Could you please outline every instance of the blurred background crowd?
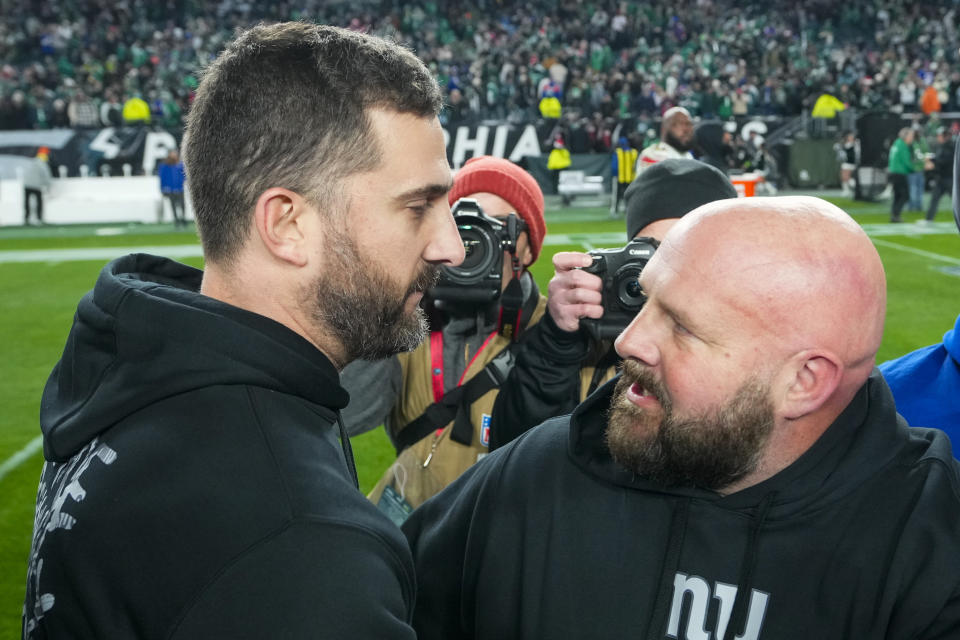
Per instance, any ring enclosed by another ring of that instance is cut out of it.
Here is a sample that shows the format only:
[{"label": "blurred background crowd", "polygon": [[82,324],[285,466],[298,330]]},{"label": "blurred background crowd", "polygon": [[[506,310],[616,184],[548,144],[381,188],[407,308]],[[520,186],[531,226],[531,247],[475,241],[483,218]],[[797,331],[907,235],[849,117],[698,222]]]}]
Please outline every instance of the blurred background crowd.
[{"label": "blurred background crowd", "polygon": [[335,24],[396,39],[410,46],[433,69],[447,96],[445,125],[492,120],[519,122],[558,115],[544,98],[555,98],[565,120],[589,129],[589,151],[609,151],[617,142],[610,137],[610,121],[654,121],[670,106],[680,105],[702,119],[758,115],[790,116],[808,112],[825,92],[862,112],[960,111],[956,2],[884,0],[804,1],[784,0],[652,0],[644,3],[564,0],[404,2],[390,1],[322,2],[315,0],[269,3],[190,0],[0,0],[0,129],[93,128],[140,121],[179,130],[197,85],[197,73],[228,41],[236,28],[256,22],[295,19]]}]

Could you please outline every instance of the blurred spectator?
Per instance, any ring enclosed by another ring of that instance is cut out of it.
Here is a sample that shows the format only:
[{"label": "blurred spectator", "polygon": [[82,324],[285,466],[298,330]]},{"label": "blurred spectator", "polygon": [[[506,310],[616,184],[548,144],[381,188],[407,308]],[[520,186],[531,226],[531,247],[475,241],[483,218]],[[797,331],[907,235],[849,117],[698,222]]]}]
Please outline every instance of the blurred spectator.
[{"label": "blurred spectator", "polygon": [[897,223],[902,222],[901,213],[909,198],[908,176],[913,170],[913,161],[911,147],[914,140],[914,131],[908,127],[904,127],[900,131],[889,152],[888,169],[888,179],[893,189],[893,199],[891,203],[891,213],[890,222]]},{"label": "blurred spectator", "polygon": [[67,114],[69,119],[69,126],[76,128],[94,128],[100,126],[99,112],[96,106],[87,96],[84,91],[78,90],[70,102],[67,110]]},{"label": "blurred spectator", "polygon": [[925,176],[925,170],[927,162],[928,145],[920,127],[915,123],[913,128],[914,132],[913,142],[910,146],[912,163],[912,170],[908,176],[908,210],[913,211],[922,211]]},{"label": "blurred spectator", "polygon": [[729,174],[733,149],[731,144],[733,140],[730,132],[725,130],[721,122],[707,121],[697,125],[694,131],[695,146],[697,150],[697,159],[717,168],[725,174]]},{"label": "blurred spectator", "polygon": [[70,122],[67,111],[67,105],[65,100],[61,98],[55,98],[51,104],[49,112],[46,116],[47,126],[50,128],[66,128],[70,127]]},{"label": "blurred spectator", "polygon": [[[22,91],[33,108],[45,111],[56,97],[68,102],[81,90],[96,104],[110,103],[109,94],[148,96],[154,123],[178,127],[197,86],[196,74],[225,45],[236,27],[259,21],[302,19],[338,25],[390,37],[410,46],[433,70],[451,102],[460,101],[454,120],[504,118],[517,122],[539,117],[541,82],[556,83],[551,92],[576,118],[602,116],[656,117],[672,106],[683,105],[695,119],[728,118],[735,115],[798,115],[828,86],[837,87],[836,99],[860,109],[916,111],[931,86],[944,109],[960,109],[960,74],[956,73],[958,39],[953,0],[907,3],[897,0],[848,0],[842,3],[745,0],[655,0],[641,5],[608,1],[590,4],[541,0],[473,4],[461,1],[385,3],[373,14],[371,5],[303,0],[281,3],[246,3],[237,1],[152,3],[142,0],[106,4],[98,0],[36,1],[27,12],[12,0],[0,0],[0,58],[6,63],[0,77],[0,92]],[[17,119],[17,129],[50,126],[41,118]],[[103,126],[117,126],[106,118],[116,107],[101,110]],[[561,79],[553,76],[554,67],[567,71]]]},{"label": "blurred spectator", "polygon": [[936,112],[940,112],[942,107],[939,98],[937,89],[932,85],[928,85],[924,90],[921,100],[921,109],[924,114],[928,116]]},{"label": "blurred spectator", "polygon": [[20,170],[24,186],[24,225],[30,225],[31,213],[32,209],[37,224],[43,225],[44,195],[49,189],[52,179],[51,171],[48,164],[49,158],[49,149],[45,147],[40,147],[35,158],[25,160]]},{"label": "blurred spectator", "polygon": [[856,169],[859,164],[860,150],[860,143],[853,131],[846,131],[843,135],[842,140],[835,145],[836,156],[840,163],[840,182],[843,195],[847,197],[854,197],[855,193],[856,181],[854,176]]},{"label": "blurred spectator", "polygon": [[548,156],[547,169],[551,172],[553,189],[554,194],[558,192],[559,176],[560,172],[570,167],[572,163],[570,151],[567,148],[562,133],[555,131],[551,137],[551,150]]},{"label": "blurred spectator", "polygon": [[122,113],[124,123],[129,124],[146,124],[150,122],[151,118],[150,105],[138,95],[133,95],[126,100],[123,106]]},{"label": "blurred spectator", "polygon": [[24,92],[18,90],[13,93],[9,101],[4,104],[0,116],[0,129],[13,130],[32,129],[36,120],[35,111],[27,102]]},{"label": "blurred spectator", "polygon": [[940,200],[944,194],[950,195],[952,187],[954,146],[948,130],[942,127],[938,130],[936,137],[937,146],[934,159],[931,164],[934,185],[925,218],[918,223],[928,224],[934,220],[939,207]]},{"label": "blurred spectator", "polygon": [[916,99],[917,87],[912,78],[907,74],[898,86],[901,108],[904,113],[912,112],[916,110]]},{"label": "blurred spectator", "polygon": [[[158,164],[158,173],[163,199],[169,202],[175,226],[179,228],[186,225],[184,194],[184,186],[185,178],[184,167],[176,150],[170,150],[163,163]],[[161,202],[160,218],[162,222],[163,206]]]},{"label": "blurred spectator", "polygon": [[812,123],[812,135],[815,137],[822,137],[825,131],[825,122],[834,118],[841,112],[847,108],[847,105],[835,96],[828,92],[823,92],[817,99],[811,111]]},{"label": "blurred spectator", "polygon": [[105,127],[117,127],[123,125],[123,115],[122,117],[123,106],[115,92],[107,91],[106,98],[99,108],[100,123]]},{"label": "blurred spectator", "polygon": [[660,132],[661,140],[643,149],[637,161],[636,170],[638,174],[656,162],[671,158],[691,158],[690,150],[694,147],[694,127],[688,111],[682,107],[674,107],[669,109],[664,113]]},{"label": "blurred spectator", "polygon": [[626,189],[635,180],[638,152],[630,143],[627,137],[620,137],[617,147],[612,155],[611,167],[612,179],[612,192],[610,212],[611,217],[615,217],[619,211],[625,207],[621,207]]}]

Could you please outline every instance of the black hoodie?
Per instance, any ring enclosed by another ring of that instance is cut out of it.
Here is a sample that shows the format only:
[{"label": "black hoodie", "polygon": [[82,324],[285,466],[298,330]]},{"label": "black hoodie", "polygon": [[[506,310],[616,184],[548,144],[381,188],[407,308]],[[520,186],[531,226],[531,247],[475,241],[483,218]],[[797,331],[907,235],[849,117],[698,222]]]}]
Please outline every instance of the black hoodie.
[{"label": "black hoodie", "polygon": [[409,623],[415,589],[410,553],[400,532],[357,491],[352,455],[338,443],[338,411],[349,401],[332,363],[308,341],[272,320],[198,294],[203,272],[162,258],[133,254],[105,266],[93,291],[80,302],[66,347],[44,390],[40,415],[46,461],[39,488],[24,613],[24,637],[144,638],[339,637],[413,638]]},{"label": "black hoodie", "polygon": [[722,123],[714,121],[705,121],[696,126],[694,136],[697,153],[697,159],[713,166],[727,175],[730,168],[728,159],[732,152],[731,147],[723,142],[723,135],[724,131]]},{"label": "black hoodie", "polygon": [[569,416],[551,420],[489,456],[412,515],[403,527],[413,548],[419,591],[413,622],[420,638],[614,638],[726,640],[923,639],[960,637],[960,504],[957,467],[946,436],[937,430],[909,429],[895,411],[889,390],[876,370],[845,411],[804,455],[772,478],[726,497],[695,489],[665,489],[630,473],[612,460],[604,441],[606,413],[615,380],[600,389]]}]

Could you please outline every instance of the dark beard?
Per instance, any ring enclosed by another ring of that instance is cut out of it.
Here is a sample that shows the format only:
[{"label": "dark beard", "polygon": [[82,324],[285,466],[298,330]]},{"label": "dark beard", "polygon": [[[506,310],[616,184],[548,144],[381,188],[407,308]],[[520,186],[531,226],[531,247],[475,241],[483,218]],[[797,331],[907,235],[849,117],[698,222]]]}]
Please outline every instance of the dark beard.
[{"label": "dark beard", "polygon": [[[726,404],[690,417],[674,416],[671,399],[663,386],[649,370],[635,362],[627,361],[611,401],[606,438],[613,459],[631,471],[664,486],[694,486],[715,491],[723,489],[755,470],[774,424],[773,407],[769,397],[769,387],[754,379],[747,380]],[[638,408],[624,396],[633,383],[638,383],[659,400],[662,411],[650,412]]]},{"label": "dark beard", "polygon": [[670,131],[667,131],[664,136],[663,141],[670,146],[680,152],[686,152],[693,148],[693,137],[687,143],[681,140]]},{"label": "dark beard", "polygon": [[319,326],[339,342],[344,354],[342,366],[356,359],[377,360],[415,349],[427,335],[427,321],[423,310],[418,306],[411,311],[405,309],[406,302],[413,294],[423,292],[435,285],[439,275],[439,267],[426,263],[413,281],[404,291],[394,285],[391,274],[378,266],[371,265],[360,254],[354,242],[344,234],[338,234],[331,239],[327,262],[322,273],[312,284],[312,289],[305,299],[313,300],[312,317]]}]

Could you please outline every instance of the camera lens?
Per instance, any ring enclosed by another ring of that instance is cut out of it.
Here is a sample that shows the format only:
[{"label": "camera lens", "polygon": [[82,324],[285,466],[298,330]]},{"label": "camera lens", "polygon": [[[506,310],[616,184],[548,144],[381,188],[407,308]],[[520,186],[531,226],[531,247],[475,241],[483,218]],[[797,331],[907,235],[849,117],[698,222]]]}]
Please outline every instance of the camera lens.
[{"label": "camera lens", "polygon": [[489,223],[477,216],[467,214],[458,216],[458,228],[465,251],[465,259],[460,265],[443,267],[442,272],[451,283],[462,286],[473,286],[485,281],[491,273],[498,272],[496,265],[502,254],[499,245],[499,240],[496,233]]},{"label": "camera lens", "polygon": [[479,236],[474,228],[461,229],[461,237],[465,251],[465,257],[460,267],[463,272],[472,272],[480,264],[485,260],[484,239]]},{"label": "camera lens", "polygon": [[620,268],[615,275],[615,289],[619,306],[625,311],[634,313],[639,311],[647,299],[639,284],[638,279],[646,260],[641,264],[634,262]]}]

